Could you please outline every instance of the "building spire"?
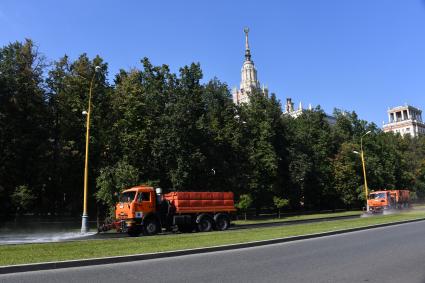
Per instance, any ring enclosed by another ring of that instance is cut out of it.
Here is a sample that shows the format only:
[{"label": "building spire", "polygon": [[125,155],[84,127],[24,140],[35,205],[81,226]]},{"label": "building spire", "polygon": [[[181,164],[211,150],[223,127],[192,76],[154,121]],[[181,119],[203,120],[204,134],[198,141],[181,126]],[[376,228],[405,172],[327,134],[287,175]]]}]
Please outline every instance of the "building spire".
[{"label": "building spire", "polygon": [[249,46],[248,38],[249,28],[247,27],[244,28],[245,36],[245,57],[246,61],[250,61],[251,60],[251,56]]},{"label": "building spire", "polygon": [[249,103],[249,95],[256,91],[261,92],[264,96],[268,97],[268,88],[264,86],[261,90],[260,83],[257,79],[257,71],[252,60],[251,61],[251,56],[248,38],[249,28],[245,27],[244,29],[245,37],[245,59],[242,66],[241,71],[241,77],[240,88],[233,91],[233,97],[234,103],[238,104],[243,103]]}]

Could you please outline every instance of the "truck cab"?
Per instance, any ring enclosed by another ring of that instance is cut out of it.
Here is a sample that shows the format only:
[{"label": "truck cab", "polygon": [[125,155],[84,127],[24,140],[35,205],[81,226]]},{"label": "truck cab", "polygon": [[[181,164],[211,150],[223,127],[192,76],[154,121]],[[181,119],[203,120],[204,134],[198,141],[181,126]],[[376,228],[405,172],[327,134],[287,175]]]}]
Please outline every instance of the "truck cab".
[{"label": "truck cab", "polygon": [[367,202],[368,205],[370,210],[375,211],[377,212],[387,208],[390,208],[392,203],[391,199],[391,195],[389,191],[376,191],[369,194]]},{"label": "truck cab", "polygon": [[[123,191],[119,196],[119,200],[115,208],[115,213],[116,219],[120,221],[121,229],[122,231],[126,231],[132,236],[137,236],[143,232],[149,234],[149,232],[156,233],[159,229],[159,219],[156,214],[156,206],[157,206],[155,189],[153,187],[143,186],[137,186]],[[151,221],[155,223],[147,227]]]}]

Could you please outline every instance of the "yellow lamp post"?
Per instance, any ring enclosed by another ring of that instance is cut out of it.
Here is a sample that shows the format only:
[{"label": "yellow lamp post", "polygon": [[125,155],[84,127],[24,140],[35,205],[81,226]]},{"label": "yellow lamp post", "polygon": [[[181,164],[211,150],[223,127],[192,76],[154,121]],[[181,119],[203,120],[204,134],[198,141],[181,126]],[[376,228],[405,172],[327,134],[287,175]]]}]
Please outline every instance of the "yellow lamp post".
[{"label": "yellow lamp post", "polygon": [[96,74],[100,71],[100,67],[96,65],[95,70],[90,83],[89,93],[88,110],[83,112],[86,116],[86,137],[85,158],[84,181],[84,189],[83,210],[81,232],[82,233],[87,233],[89,230],[88,220],[87,205],[88,178],[88,159],[89,149],[90,129],[90,125],[91,105],[92,91]]},{"label": "yellow lamp post", "polygon": [[369,208],[367,203],[368,197],[368,189],[366,173],[365,161],[364,156],[363,143],[362,141],[365,136],[371,133],[371,131],[369,131],[364,134],[364,135],[361,136],[361,144],[360,142],[361,148],[361,152],[353,151],[354,153],[359,154],[360,154],[362,163],[364,180],[365,196],[366,206],[366,210],[369,211]]}]

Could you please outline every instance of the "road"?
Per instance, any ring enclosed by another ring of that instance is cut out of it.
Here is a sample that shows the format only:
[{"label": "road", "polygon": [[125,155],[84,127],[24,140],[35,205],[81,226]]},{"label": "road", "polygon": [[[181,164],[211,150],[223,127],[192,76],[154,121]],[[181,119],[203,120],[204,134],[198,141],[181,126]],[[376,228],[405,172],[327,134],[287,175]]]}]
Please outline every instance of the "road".
[{"label": "road", "polygon": [[229,251],[126,263],[55,270],[31,272],[5,275],[0,276],[0,282],[162,282],[387,282],[412,282],[425,283],[425,221],[319,238],[274,245]]}]

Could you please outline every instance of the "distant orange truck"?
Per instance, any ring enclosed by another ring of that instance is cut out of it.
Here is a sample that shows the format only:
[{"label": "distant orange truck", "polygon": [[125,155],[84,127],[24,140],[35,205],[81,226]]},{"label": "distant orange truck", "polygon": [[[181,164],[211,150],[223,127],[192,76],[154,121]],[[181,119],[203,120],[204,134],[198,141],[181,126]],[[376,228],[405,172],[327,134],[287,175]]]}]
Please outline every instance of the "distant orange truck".
[{"label": "distant orange truck", "polygon": [[370,212],[381,212],[386,209],[398,209],[407,208],[409,205],[409,190],[383,190],[381,191],[375,191],[370,193],[367,202]]},{"label": "distant orange truck", "polygon": [[196,229],[197,231],[204,232],[214,230],[225,230],[229,228],[231,220],[230,214],[236,211],[234,204],[234,196],[232,192],[173,192],[166,194],[162,194],[162,190],[147,186],[141,185],[123,191],[119,196],[119,201],[116,205],[115,215],[116,221],[108,225],[103,225],[99,230],[104,231],[114,228],[122,232],[126,232],[131,236],[137,236],[142,233],[145,235],[153,235],[159,233],[164,229],[168,231],[173,231],[190,232]]}]

